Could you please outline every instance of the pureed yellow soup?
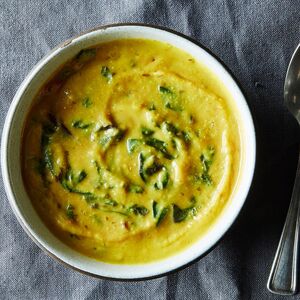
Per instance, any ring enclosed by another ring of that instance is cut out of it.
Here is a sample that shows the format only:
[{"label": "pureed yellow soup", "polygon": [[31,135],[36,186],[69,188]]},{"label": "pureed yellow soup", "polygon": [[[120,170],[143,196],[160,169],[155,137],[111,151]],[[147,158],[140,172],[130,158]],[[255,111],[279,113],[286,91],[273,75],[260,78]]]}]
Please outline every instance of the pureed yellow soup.
[{"label": "pureed yellow soup", "polygon": [[31,109],[24,128],[22,154],[23,177],[27,191],[38,213],[49,229],[66,244],[84,254],[102,261],[117,263],[139,263],[152,261],[171,255],[195,242],[216,219],[232,193],[236,182],[240,161],[240,141],[234,111],[225,89],[211,73],[186,53],[168,44],[143,39],[128,39],[102,44],[95,48],[83,50],[77,56],[62,67],[43,87],[37,96]]}]

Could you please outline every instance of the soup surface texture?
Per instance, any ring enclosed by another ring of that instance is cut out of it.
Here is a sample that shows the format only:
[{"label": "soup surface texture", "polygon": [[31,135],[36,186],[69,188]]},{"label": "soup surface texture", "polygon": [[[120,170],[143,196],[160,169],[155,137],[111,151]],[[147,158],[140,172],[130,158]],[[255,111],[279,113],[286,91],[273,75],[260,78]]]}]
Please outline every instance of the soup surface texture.
[{"label": "soup surface texture", "polygon": [[224,88],[212,74],[188,54],[170,45],[156,41],[137,39],[128,39],[101,44],[94,48],[84,50],[58,70],[39,92],[30,111],[24,128],[22,150],[23,179],[28,193],[36,210],[49,229],[66,244],[84,254],[102,261],[117,263],[137,263],[148,262],[172,255],[195,242],[209,227],[220,214],[234,191],[240,164],[240,141],[234,109]]}]

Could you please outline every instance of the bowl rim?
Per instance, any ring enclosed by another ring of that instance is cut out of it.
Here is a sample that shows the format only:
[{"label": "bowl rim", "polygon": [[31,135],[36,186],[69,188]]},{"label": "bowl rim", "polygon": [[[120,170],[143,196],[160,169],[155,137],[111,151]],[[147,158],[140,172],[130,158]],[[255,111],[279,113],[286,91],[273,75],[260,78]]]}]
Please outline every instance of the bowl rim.
[{"label": "bowl rim", "polygon": [[[114,23],[98,26],[74,36],[59,44],[48,52],[37,62],[26,76],[20,85],[11,103],[6,116],[3,128],[1,140],[1,168],[5,191],[11,207],[19,223],[27,234],[39,248],[51,257],[64,265],[85,275],[88,275],[100,279],[107,279],[115,281],[131,282],[149,280],[158,278],[172,274],[184,269],[194,264],[214,249],[220,243],[236,221],[247,199],[248,194],[252,184],[256,163],[256,155],[257,149],[255,124],[253,120],[251,107],[250,107],[244,91],[240,83],[233,73],[219,57],[197,40],[167,27],[148,23],[129,22],[123,23]],[[245,197],[241,203],[239,208],[235,216],[226,230],[222,234],[208,249],[192,260],[180,266],[165,272],[159,273],[156,275],[142,277],[120,278],[101,275],[78,268],[68,263],[53,253],[40,243],[27,226],[18,210],[13,189],[10,182],[10,177],[8,167],[7,147],[11,126],[11,122],[22,95],[26,89],[27,84],[32,80],[31,76],[34,76],[38,68],[41,67],[54,52],[67,46],[77,39],[89,33],[115,27],[125,27],[127,26],[155,29],[167,32],[184,39],[194,44],[206,52],[216,60],[225,70],[237,86],[242,96],[249,114],[249,118],[253,131],[253,163],[251,167],[249,180]]]}]

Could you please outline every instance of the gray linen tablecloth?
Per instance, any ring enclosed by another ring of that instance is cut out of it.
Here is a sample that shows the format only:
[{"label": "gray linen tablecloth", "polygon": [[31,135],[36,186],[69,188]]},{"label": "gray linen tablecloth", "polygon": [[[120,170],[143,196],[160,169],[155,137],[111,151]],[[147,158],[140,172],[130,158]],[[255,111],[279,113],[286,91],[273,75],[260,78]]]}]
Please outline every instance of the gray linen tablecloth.
[{"label": "gray linen tablecloth", "polygon": [[[2,131],[4,119],[15,92],[30,69],[52,48],[62,41],[90,28],[114,22],[143,22],[166,26],[197,39],[221,58],[239,79],[247,97],[255,119],[257,132],[258,156],[255,178],[246,203],[236,223],[217,247],[196,264],[170,276],[145,282],[115,282],[91,278],[64,267],[43,253],[21,229],[8,203],[1,180],[0,189],[0,299],[191,299],[284,299],[269,293],[266,288],[266,282],[288,207],[296,167],[298,147],[298,129],[296,123],[283,106],[283,89],[284,77],[291,54],[300,40],[300,2],[292,0],[278,1],[261,0],[245,1],[222,0],[210,1],[159,0],[77,1],[0,0],[0,122]],[[292,299],[300,299],[299,295]]]}]

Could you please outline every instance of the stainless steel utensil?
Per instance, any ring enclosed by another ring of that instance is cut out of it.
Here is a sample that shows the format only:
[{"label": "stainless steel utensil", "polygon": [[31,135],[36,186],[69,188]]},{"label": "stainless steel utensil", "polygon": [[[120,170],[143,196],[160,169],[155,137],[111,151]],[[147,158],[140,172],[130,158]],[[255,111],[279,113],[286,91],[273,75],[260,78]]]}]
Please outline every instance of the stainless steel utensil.
[{"label": "stainless steel utensil", "polygon": [[[294,295],[297,291],[297,275],[299,231],[300,219],[299,221],[300,207],[300,155],[299,157],[295,181],[290,205],[283,230],[271,270],[267,285],[268,288],[271,292],[282,295]],[[284,90],[284,103],[297,120],[300,126],[300,44],[299,44],[292,56],[285,79]]]}]

